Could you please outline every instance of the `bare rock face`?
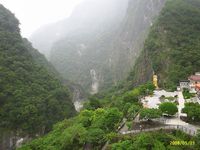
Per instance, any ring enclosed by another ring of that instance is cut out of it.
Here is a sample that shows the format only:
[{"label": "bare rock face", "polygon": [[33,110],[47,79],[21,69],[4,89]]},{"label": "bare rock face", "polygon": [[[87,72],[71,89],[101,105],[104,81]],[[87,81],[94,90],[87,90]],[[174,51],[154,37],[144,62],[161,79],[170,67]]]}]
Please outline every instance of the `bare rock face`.
[{"label": "bare rock face", "polygon": [[166,0],[131,0],[133,1],[129,1],[129,6],[127,10],[127,13],[120,27],[115,39],[113,40],[112,45],[113,49],[112,51],[112,55],[109,57],[113,60],[112,62],[113,70],[115,77],[114,79],[117,81],[122,80],[126,77],[135,63],[136,60],[140,54],[142,49],[143,49],[144,42],[148,34],[148,32],[150,28],[162,9],[164,5]]},{"label": "bare rock face", "polygon": [[30,39],[35,47],[41,50],[56,68],[61,73],[63,77],[81,85],[82,85],[87,92],[96,93],[103,88],[108,87],[126,78],[128,74],[142,50],[144,41],[148,33],[149,28],[153,24],[154,20],[164,5],[165,0],[95,0],[85,0],[75,9],[70,18],[48,26],[49,27],[42,28],[32,35],[31,39]]}]

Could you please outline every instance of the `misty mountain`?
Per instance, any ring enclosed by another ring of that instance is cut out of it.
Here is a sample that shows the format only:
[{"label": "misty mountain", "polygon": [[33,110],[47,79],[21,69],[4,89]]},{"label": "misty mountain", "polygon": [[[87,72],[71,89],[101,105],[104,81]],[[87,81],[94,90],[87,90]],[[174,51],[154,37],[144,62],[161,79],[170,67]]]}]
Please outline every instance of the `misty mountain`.
[{"label": "misty mountain", "polygon": [[40,48],[40,52],[41,52],[46,55],[47,58],[49,58],[50,50],[54,42],[55,42],[60,39],[65,37],[69,34],[73,34],[85,31],[87,34],[89,30],[91,32],[98,30],[101,32],[101,30],[106,30],[107,26],[111,26],[109,22],[119,22],[120,19],[122,19],[125,13],[128,1],[129,0],[120,1],[122,0],[108,0],[110,1],[102,0],[85,0],[80,4],[78,5],[72,13],[70,17],[58,22],[44,26],[39,29],[34,33],[32,35],[30,38],[31,41],[36,48]]},{"label": "misty mountain", "polygon": [[35,47],[39,49],[47,56],[50,61],[61,74],[64,78],[68,79],[83,86],[88,92],[95,93],[99,90],[117,83],[126,78],[136,59],[139,55],[143,47],[143,44],[149,29],[153,22],[155,17],[158,15],[166,0],[124,0],[97,0],[95,1],[89,0],[84,1],[75,9],[70,17],[64,20],[42,28],[37,31],[30,39]]}]

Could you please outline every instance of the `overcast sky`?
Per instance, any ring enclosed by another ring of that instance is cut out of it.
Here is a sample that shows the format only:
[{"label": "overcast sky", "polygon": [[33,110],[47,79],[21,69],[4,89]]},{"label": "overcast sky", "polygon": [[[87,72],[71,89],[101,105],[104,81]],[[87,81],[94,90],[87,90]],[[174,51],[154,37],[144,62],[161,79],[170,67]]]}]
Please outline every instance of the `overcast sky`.
[{"label": "overcast sky", "polygon": [[27,38],[36,30],[40,27],[46,24],[52,23],[65,18],[68,17],[76,5],[82,1],[83,0],[0,0],[0,3],[4,5],[7,8],[14,13],[16,17],[20,20],[21,25],[20,25],[22,36]]}]

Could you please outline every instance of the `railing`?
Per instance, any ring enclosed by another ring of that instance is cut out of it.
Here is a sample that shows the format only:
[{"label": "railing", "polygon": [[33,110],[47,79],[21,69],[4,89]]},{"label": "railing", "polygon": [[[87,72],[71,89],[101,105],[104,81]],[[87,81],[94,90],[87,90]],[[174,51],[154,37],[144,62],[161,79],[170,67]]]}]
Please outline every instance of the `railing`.
[{"label": "railing", "polygon": [[196,135],[197,131],[198,130],[194,129],[180,125],[167,125],[169,126],[165,126],[153,128],[138,130],[134,130],[123,132],[120,133],[123,134],[134,134],[138,133],[143,132],[155,131],[163,129],[164,130],[171,130],[175,129],[176,130],[180,130],[186,133],[187,134],[192,135],[192,136]]}]

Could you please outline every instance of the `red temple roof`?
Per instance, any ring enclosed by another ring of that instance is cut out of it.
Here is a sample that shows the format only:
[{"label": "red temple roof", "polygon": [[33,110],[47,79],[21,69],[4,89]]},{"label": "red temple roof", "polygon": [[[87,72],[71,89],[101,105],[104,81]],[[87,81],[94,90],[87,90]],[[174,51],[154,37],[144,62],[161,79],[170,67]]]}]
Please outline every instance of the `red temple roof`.
[{"label": "red temple roof", "polygon": [[200,90],[200,84],[196,84],[195,88]]},{"label": "red temple roof", "polygon": [[195,81],[200,81],[200,75],[192,75],[187,79]]}]

